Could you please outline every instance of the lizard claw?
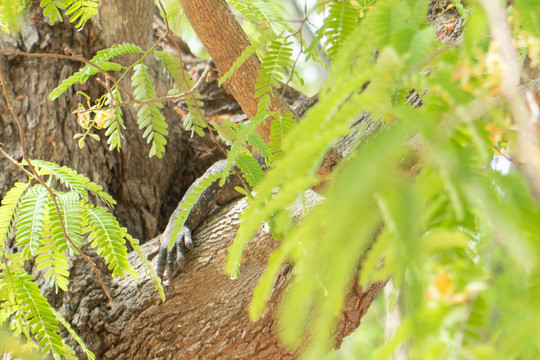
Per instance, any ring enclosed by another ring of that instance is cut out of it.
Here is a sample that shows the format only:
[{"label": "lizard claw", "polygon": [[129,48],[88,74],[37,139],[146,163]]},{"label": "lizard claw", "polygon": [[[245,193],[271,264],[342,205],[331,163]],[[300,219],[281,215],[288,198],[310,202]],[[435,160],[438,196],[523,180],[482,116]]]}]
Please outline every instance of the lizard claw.
[{"label": "lizard claw", "polygon": [[159,276],[162,280],[165,270],[165,264],[167,277],[172,278],[177,266],[181,269],[181,265],[185,258],[185,250],[191,251],[195,250],[192,241],[191,229],[184,226],[178,234],[177,238],[175,240],[175,245],[170,253],[168,250],[168,244],[169,240],[168,237],[163,235],[160,246],[156,269]]},{"label": "lizard claw", "polygon": [[187,227],[184,226],[180,232],[181,235],[182,233],[183,240],[177,240],[177,245],[178,247],[179,243],[184,246],[185,246],[185,248],[192,252],[194,249],[194,247],[192,239],[191,230]]},{"label": "lizard claw", "polygon": [[163,246],[163,240],[160,245],[158,258],[156,268],[157,273],[160,279],[163,279],[163,274],[165,270],[165,265],[168,259],[167,247],[169,247],[167,245]]}]

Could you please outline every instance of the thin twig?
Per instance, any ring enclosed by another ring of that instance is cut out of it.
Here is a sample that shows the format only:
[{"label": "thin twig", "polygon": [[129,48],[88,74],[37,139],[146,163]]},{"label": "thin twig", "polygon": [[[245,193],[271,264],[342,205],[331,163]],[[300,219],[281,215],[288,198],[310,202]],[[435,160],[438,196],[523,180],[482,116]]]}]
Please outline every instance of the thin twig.
[{"label": "thin twig", "polygon": [[119,84],[116,79],[106,72],[104,69],[90,61],[82,57],[73,55],[52,54],[44,53],[29,53],[13,50],[4,49],[0,49],[0,55],[4,54],[8,54],[28,57],[43,58],[63,59],[81,62],[96,68],[99,72],[103,74],[105,78],[109,80],[115,84],[119,90],[126,94],[133,102],[137,102],[137,99],[128,91]]},{"label": "thin twig", "polygon": [[191,89],[182,93],[175,95],[166,96],[142,101],[137,100],[135,101],[127,101],[98,109],[83,109],[72,111],[76,114],[90,112],[98,110],[102,111],[109,110],[125,106],[132,104],[141,105],[139,106],[146,105],[156,103],[160,103],[168,101],[175,101],[183,98],[194,93],[202,84],[205,80],[211,68],[208,64],[201,76],[193,86]]},{"label": "thin twig", "polygon": [[540,198],[540,148],[536,134],[535,124],[537,120],[538,106],[535,102],[526,101],[532,97],[529,90],[525,89],[522,95],[519,90],[519,83],[521,68],[512,40],[512,34],[508,24],[506,10],[501,3],[488,0],[478,0],[484,9],[489,23],[494,44],[498,49],[500,65],[501,87],[502,94],[506,99],[512,111],[514,120],[517,126],[518,140],[518,150],[519,156],[523,161],[524,172],[531,183],[536,197]]},{"label": "thin twig", "polygon": [[523,166],[520,163],[513,159],[502,151],[502,150],[495,146],[493,146],[493,149],[499,154],[507,160],[513,164],[521,170],[525,172],[525,170]]},{"label": "thin twig", "polygon": [[34,177],[34,175],[27,170],[18,162],[14,159],[1,148],[0,147],[0,152],[3,155],[10,161],[15,165],[21,170],[26,173],[28,177],[33,179]]},{"label": "thin twig", "polygon": [[111,296],[103,281],[99,272],[96,266],[87,255],[83,253],[81,249],[72,241],[67,232],[66,226],[57,201],[56,195],[48,185],[44,181],[34,168],[26,151],[26,145],[24,137],[24,131],[22,123],[15,112],[8,92],[7,84],[0,65],[0,81],[6,101],[9,110],[16,122],[18,127],[20,140],[23,153],[23,157],[27,163],[36,180],[45,188],[52,198],[56,211],[59,217],[63,233],[64,236],[74,249],[82,256],[85,261],[89,263],[97,277],[109,301],[109,307],[114,307]]}]

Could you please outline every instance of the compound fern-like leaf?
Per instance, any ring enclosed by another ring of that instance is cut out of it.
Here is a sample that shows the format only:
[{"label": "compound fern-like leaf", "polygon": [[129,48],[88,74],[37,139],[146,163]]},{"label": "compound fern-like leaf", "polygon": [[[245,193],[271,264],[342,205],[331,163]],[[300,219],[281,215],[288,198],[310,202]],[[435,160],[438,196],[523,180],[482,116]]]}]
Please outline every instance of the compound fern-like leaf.
[{"label": "compound fern-like leaf", "polygon": [[25,259],[29,259],[30,257],[35,255],[41,244],[44,221],[44,214],[47,208],[51,203],[50,197],[47,191],[43,186],[38,184],[30,189],[23,198],[19,209],[17,221],[17,246],[21,248],[22,255]]},{"label": "compound fern-like leaf", "polygon": [[0,325],[4,325],[10,318],[14,314],[18,311],[18,306],[16,302],[9,282],[3,275],[0,279]]},{"label": "compound fern-like leaf", "polygon": [[98,1],[94,0],[75,0],[77,1],[72,1],[66,11],[66,15],[71,15],[69,19],[70,23],[79,20],[75,27],[82,27],[90,18],[98,13]]},{"label": "compound fern-like leaf", "polygon": [[70,323],[65,320],[60,313],[53,309],[52,310],[54,314],[55,314],[56,318],[80,346],[82,350],[89,360],[94,360],[95,356],[92,351],[90,351],[84,342],[71,326]]},{"label": "compound fern-like leaf", "polygon": [[238,125],[234,123],[229,119],[226,119],[224,122],[218,123],[214,121],[210,121],[210,123],[218,133],[221,139],[229,146],[233,144],[236,139],[238,134],[237,129]]},{"label": "compound fern-like leaf", "polygon": [[270,154],[269,160],[271,164],[275,162],[278,158],[282,157],[281,146],[284,136],[295,126],[296,122],[291,113],[287,113],[280,116],[276,116],[272,121],[271,125],[270,140],[268,144],[271,155]]},{"label": "compound fern-like leaf", "polygon": [[3,246],[5,242],[9,235],[15,220],[18,206],[30,184],[31,183],[25,183],[17,182],[6,194],[1,203],[0,210],[0,242]]},{"label": "compound fern-like leaf", "polygon": [[255,187],[264,177],[264,172],[261,166],[255,157],[250,153],[246,149],[246,151],[239,155],[236,161],[237,166],[241,169],[242,175],[251,187]]},{"label": "compound fern-like leaf", "polygon": [[264,32],[260,41],[255,41],[245,49],[239,57],[235,61],[229,70],[219,79],[218,84],[220,86],[252,55],[266,46],[270,42],[276,39],[277,35],[272,32]]},{"label": "compound fern-like leaf", "polygon": [[[121,107],[117,107],[119,108],[112,109],[114,116],[109,117],[104,125],[104,129],[106,129],[105,135],[107,138],[107,142],[111,151],[115,149],[120,150],[121,146],[121,141],[123,138],[122,131],[125,127],[122,116],[123,114]],[[112,100],[108,97],[105,103],[105,106],[110,106],[123,103],[119,90],[115,89],[116,90],[112,90]]]},{"label": "compound fern-like leaf", "polygon": [[227,161],[227,165],[223,171],[220,182],[221,187],[225,182],[227,177],[230,172],[233,165],[236,161],[242,150],[245,149],[245,145],[248,140],[256,131],[256,127],[266,119],[268,115],[267,113],[260,113],[251,119],[249,123],[242,125],[234,142],[231,148],[228,152]]},{"label": "compound fern-like leaf", "polygon": [[295,33],[294,29],[284,21],[278,21],[284,17],[272,4],[261,0],[243,1],[233,0],[228,2],[233,6],[247,19],[256,26],[259,32],[269,29],[275,34],[280,34],[286,31],[290,33]]},{"label": "compound fern-like leaf", "polygon": [[255,87],[257,90],[254,96],[257,98],[269,93],[272,88],[281,88],[280,81],[284,81],[287,68],[292,68],[292,57],[293,53],[292,46],[292,41],[285,39],[277,39],[270,42],[267,53],[263,56],[259,73]]},{"label": "compound fern-like leaf", "polygon": [[[82,244],[82,239],[81,235],[82,231],[82,207],[79,198],[78,193],[74,192],[70,192],[57,195],[57,201],[64,226],[70,239],[77,248],[80,248]],[[77,254],[77,250],[68,241],[65,237],[61,223],[61,220],[55,208],[51,207],[49,212],[49,216],[51,227],[51,233],[54,245],[58,250],[63,252],[69,250],[70,254]]]},{"label": "compound fern-like leaf", "polygon": [[[165,296],[162,283],[156,271],[148,259],[146,254],[144,254],[138,239],[134,238],[128,233],[126,228],[121,228],[125,233],[125,237],[130,244],[133,249],[139,256],[145,268],[146,274],[149,274],[153,282],[161,297],[162,301],[165,301]],[[135,279],[137,282],[138,280],[136,277]]]},{"label": "compound fern-like leaf", "polygon": [[[191,94],[188,94],[184,99],[189,110],[189,114],[184,121],[184,127],[189,130],[190,129],[197,133],[200,137],[205,135],[202,129],[206,127],[203,106],[204,104],[199,100],[201,96],[199,92],[195,91]],[[178,86],[179,90],[183,92],[189,91],[195,84],[188,72],[183,69],[179,59],[176,57],[164,51],[156,51],[155,53],[160,60],[166,67]]]},{"label": "compound fern-like leaf", "polygon": [[216,171],[208,176],[201,179],[201,181],[194,185],[191,192],[189,193],[187,197],[183,199],[183,203],[181,206],[182,210],[177,213],[177,217],[173,223],[173,227],[170,238],[169,243],[169,251],[171,251],[174,246],[174,242],[179,232],[184,225],[193,207],[200,197],[203,192],[204,191],[221,177],[222,173]]},{"label": "compound fern-like leaf", "polygon": [[[159,103],[146,104],[141,106],[137,114],[137,120],[140,129],[144,129],[143,138],[147,138],[147,143],[153,142],[149,154],[150,158],[155,155],[160,159],[165,151],[166,140],[165,136],[168,136],[168,126],[163,115],[159,109],[163,108],[163,104]],[[134,66],[134,73],[132,77],[132,86],[134,89],[133,95],[137,100],[142,101],[148,100],[156,98],[156,93],[153,87],[147,70],[147,66],[143,64],[138,64]]]},{"label": "compound fern-like leaf", "polygon": [[84,232],[90,232],[88,239],[94,249],[97,247],[97,253],[102,255],[109,265],[108,267],[112,272],[112,277],[117,276],[124,277],[126,272],[136,278],[137,274],[128,261],[128,256],[124,234],[118,223],[112,214],[108,212],[106,208],[100,207],[93,207],[90,205],[86,205],[83,211],[83,215],[88,224]]},{"label": "compound fern-like leaf", "polygon": [[[324,43],[324,48],[327,53],[327,57],[330,59],[334,57],[345,39],[351,34],[355,27],[359,16],[359,9],[349,1],[340,0],[340,1],[330,2],[329,16],[326,17],[323,25],[317,32],[311,46],[317,46],[322,39],[327,39]],[[308,52],[312,50],[309,48]]]},{"label": "compound fern-like leaf", "polygon": [[[60,85],[51,91],[49,95],[49,100],[52,101],[56,99],[72,86],[78,83],[84,84],[91,76],[96,74],[100,71],[96,67],[88,66],[78,71],[66,79],[62,81]],[[105,71],[118,71],[122,68],[120,64],[108,62],[104,62],[100,63],[93,63],[98,66]]]},{"label": "compound fern-like leaf", "polygon": [[85,200],[88,200],[87,190],[91,192],[103,201],[110,206],[111,206],[117,203],[109,194],[105,192],[101,186],[89,180],[86,176],[79,174],[74,170],[65,166],[60,166],[53,163],[41,160],[32,160],[32,164],[38,171],[42,175],[52,175],[62,183],[78,193],[81,198]]},{"label": "compound fern-like leaf", "polygon": [[62,338],[59,336],[60,330],[58,326],[59,323],[55,315],[51,310],[51,306],[41,294],[39,288],[33,281],[33,277],[22,270],[18,269],[13,272],[6,272],[13,285],[15,296],[20,305],[20,309],[25,315],[27,321],[32,333],[37,341],[40,348],[45,353],[50,351],[62,355],[64,354],[63,343]]},{"label": "compound fern-like leaf", "polygon": [[38,270],[43,270],[47,269],[44,276],[46,280],[49,280],[50,286],[55,288],[57,294],[59,288],[64,291],[67,291],[69,280],[69,264],[65,252],[58,248],[53,242],[52,238],[49,236],[43,240],[43,246],[39,248],[36,258],[36,262]]},{"label": "compound fern-like leaf", "polygon": [[61,10],[65,9],[65,5],[63,0],[42,0],[40,3],[40,7],[44,8],[44,15],[49,17],[52,23],[55,23],[57,19],[62,22],[63,18],[60,11]]},{"label": "compound fern-like leaf", "polygon": [[[123,68],[120,64],[108,62],[113,58],[120,55],[130,53],[145,53],[139,46],[128,43],[119,45],[115,45],[108,49],[101,50],[89,61],[93,64],[98,66],[106,71],[118,71]],[[65,92],[69,88],[77,83],[84,83],[93,75],[97,74],[100,71],[94,66],[89,64],[66,79],[57,87],[53,89],[49,96],[49,100],[53,100]]]},{"label": "compound fern-like leaf", "polygon": [[253,150],[261,154],[264,158],[269,158],[271,154],[270,151],[268,144],[261,137],[258,132],[254,131],[248,135],[247,140],[248,144],[252,146]]}]

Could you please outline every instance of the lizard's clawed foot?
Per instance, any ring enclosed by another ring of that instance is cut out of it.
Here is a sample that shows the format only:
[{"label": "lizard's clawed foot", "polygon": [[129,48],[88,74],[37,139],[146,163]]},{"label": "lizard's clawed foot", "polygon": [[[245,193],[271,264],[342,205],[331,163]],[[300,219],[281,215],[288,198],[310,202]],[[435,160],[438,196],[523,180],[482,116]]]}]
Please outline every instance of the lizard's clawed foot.
[{"label": "lizard's clawed foot", "polygon": [[169,239],[164,236],[161,240],[156,269],[159,277],[162,279],[165,271],[165,263],[168,271],[166,273],[169,279],[173,278],[178,267],[182,271],[182,264],[185,259],[185,254],[194,250],[191,232],[189,228],[184,226],[178,234],[175,240],[175,245],[169,253],[168,249]]}]

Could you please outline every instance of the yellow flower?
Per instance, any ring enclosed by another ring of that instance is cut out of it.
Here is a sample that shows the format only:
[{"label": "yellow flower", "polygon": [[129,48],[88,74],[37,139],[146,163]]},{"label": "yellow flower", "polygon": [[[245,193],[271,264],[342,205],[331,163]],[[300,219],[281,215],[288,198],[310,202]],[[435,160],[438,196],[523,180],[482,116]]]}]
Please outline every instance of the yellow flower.
[{"label": "yellow flower", "polygon": [[82,128],[87,129],[90,127],[90,114],[87,112],[83,112],[85,113],[78,113],[77,116],[77,120],[79,124]]},{"label": "yellow flower", "polygon": [[95,123],[95,127],[98,129],[102,129],[107,122],[108,119],[115,116],[113,112],[109,110],[100,111],[102,110],[96,112],[96,115],[94,119]]}]

